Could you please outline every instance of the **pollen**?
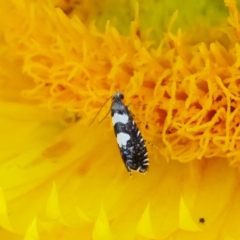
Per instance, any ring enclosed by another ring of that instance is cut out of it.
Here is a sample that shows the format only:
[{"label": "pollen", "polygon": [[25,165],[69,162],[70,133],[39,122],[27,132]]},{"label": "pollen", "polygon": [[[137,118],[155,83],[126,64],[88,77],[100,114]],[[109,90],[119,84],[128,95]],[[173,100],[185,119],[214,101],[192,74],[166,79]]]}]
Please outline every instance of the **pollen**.
[{"label": "pollen", "polygon": [[[215,38],[209,44],[209,38],[204,42],[194,42],[189,41],[192,37],[186,34],[179,28],[176,34],[171,32],[172,26],[177,19],[177,12],[175,12],[169,24],[167,32],[158,46],[154,45],[148,41],[146,33],[140,31],[139,6],[136,5],[135,19],[131,24],[129,36],[123,36],[108,22],[105,28],[105,32],[101,33],[93,24],[87,28],[77,17],[70,18],[57,8],[55,12],[45,12],[52,20],[48,25],[48,30],[65,26],[57,34],[42,35],[40,31],[33,31],[31,39],[25,42],[26,34],[24,29],[19,29],[18,34],[14,35],[16,43],[21,41],[21,52],[24,62],[23,72],[34,79],[34,87],[24,90],[23,95],[28,98],[38,99],[44,105],[53,111],[74,113],[79,118],[83,118],[86,124],[92,119],[103,102],[118,89],[123,90],[126,97],[126,102],[133,102],[147,105],[135,111],[139,117],[148,123],[148,136],[158,139],[158,143],[163,146],[162,153],[165,157],[183,162],[216,156],[226,158],[232,163],[239,162],[240,140],[240,107],[239,78],[239,57],[240,47],[238,42],[239,32],[238,11],[234,2],[229,0],[225,2],[230,12],[229,25],[217,29],[213,27],[210,31],[217,33]],[[38,17],[33,28],[39,29],[43,22]],[[30,16],[25,16],[25,26],[30,24]],[[41,9],[33,14],[41,15]]]},{"label": "pollen", "polygon": [[[38,100],[44,106],[55,112],[61,113],[63,119],[65,114],[75,116],[76,122],[80,119],[83,124],[88,125],[104,102],[110,96],[118,89],[124,92],[126,103],[135,103],[141,105],[137,110],[134,106],[134,113],[140,119],[148,123],[148,129],[143,131],[144,136],[146,132],[150,139],[156,139],[156,145],[161,146],[161,152],[166,158],[186,162],[196,159],[219,157],[226,158],[233,164],[239,162],[240,144],[240,99],[239,86],[240,46],[238,42],[240,37],[239,14],[234,0],[225,0],[230,13],[227,26],[227,19],[222,28],[212,27],[208,29],[210,36],[203,41],[192,40],[196,33],[192,32],[187,34],[180,28],[173,34],[172,27],[177,20],[178,11],[174,13],[163,38],[159,43],[149,38],[148,31],[142,31],[140,19],[141,10],[137,3],[135,7],[135,16],[130,25],[128,36],[123,36],[108,20],[103,33],[92,23],[84,23],[74,15],[71,18],[60,9],[54,6],[52,11],[47,11],[43,4],[36,9],[31,5],[23,5],[18,14],[23,23],[21,28],[16,27],[17,23],[9,21],[12,28],[18,30],[10,33],[5,37],[11,39],[8,44],[12,52],[18,51],[17,57],[23,61],[23,73],[34,81],[21,93],[25,98]],[[57,29],[58,34],[53,34],[51,29]],[[44,31],[37,31],[44,25]],[[28,11],[32,14],[23,14]]]}]

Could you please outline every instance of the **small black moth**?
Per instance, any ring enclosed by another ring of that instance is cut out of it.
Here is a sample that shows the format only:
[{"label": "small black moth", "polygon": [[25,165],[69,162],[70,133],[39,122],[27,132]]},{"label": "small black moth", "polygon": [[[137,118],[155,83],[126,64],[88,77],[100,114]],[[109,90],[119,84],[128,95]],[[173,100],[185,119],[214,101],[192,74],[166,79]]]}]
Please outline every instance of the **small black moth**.
[{"label": "small black moth", "polygon": [[[112,97],[112,103],[110,108],[114,130],[120,152],[123,161],[128,172],[135,171],[139,171],[137,172],[143,173],[147,172],[149,164],[148,153],[145,145],[145,141],[142,136],[136,124],[130,111],[127,106],[123,102],[124,96],[122,92],[117,91]],[[102,108],[101,108],[95,117],[92,122],[94,121],[97,115],[98,115]],[[105,101],[102,107],[103,107],[110,98]]]},{"label": "small black moth", "polygon": [[128,172],[131,172],[131,170],[137,171],[141,173],[145,173],[148,169],[149,164],[148,157],[148,153],[145,144],[145,142],[128,108],[122,101],[124,97],[123,93],[117,91],[112,98],[111,113],[113,126],[119,149],[123,160]]}]

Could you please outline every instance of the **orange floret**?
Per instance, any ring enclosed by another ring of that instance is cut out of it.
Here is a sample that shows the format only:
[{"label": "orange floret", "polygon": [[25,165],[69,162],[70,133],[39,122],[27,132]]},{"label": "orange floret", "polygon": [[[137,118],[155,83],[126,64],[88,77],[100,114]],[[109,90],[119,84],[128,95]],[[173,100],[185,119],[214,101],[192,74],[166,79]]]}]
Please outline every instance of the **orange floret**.
[{"label": "orange floret", "polygon": [[[240,145],[239,122],[240,118],[239,103],[240,96],[239,85],[240,48],[239,43],[239,15],[234,0],[225,1],[230,11],[229,22],[231,26],[226,27],[209,29],[209,31],[218,33],[215,40],[206,38],[206,42],[193,43],[189,40],[196,32],[186,34],[179,29],[175,36],[171,31],[171,27],[176,18],[177,12],[173,17],[168,30],[158,47],[148,40],[148,36],[140,31],[139,11],[137,6],[135,19],[132,23],[129,37],[121,35],[108,21],[104,34],[92,25],[86,28],[77,17],[68,18],[59,8],[50,11],[43,6],[35,8],[30,5],[20,7],[29,9],[21,12],[31,12],[30,16],[22,15],[23,26],[17,31],[8,33],[6,37],[12,45],[7,47],[13,51],[18,50],[18,56],[23,62],[23,72],[34,80],[34,87],[30,90],[24,92],[24,96],[37,99],[54,111],[68,111],[77,114],[84,124],[88,124],[106,99],[117,90],[124,91],[126,103],[148,103],[145,107],[134,108],[134,112],[141,120],[149,122],[149,128],[145,132],[159,140],[155,145],[163,146],[161,151],[166,157],[184,162],[192,160],[217,156],[226,157],[232,162],[239,162]],[[34,15],[34,21],[29,20]],[[39,30],[44,26],[44,32]],[[43,11],[45,18],[41,18]],[[16,27],[12,22],[12,28]]]}]

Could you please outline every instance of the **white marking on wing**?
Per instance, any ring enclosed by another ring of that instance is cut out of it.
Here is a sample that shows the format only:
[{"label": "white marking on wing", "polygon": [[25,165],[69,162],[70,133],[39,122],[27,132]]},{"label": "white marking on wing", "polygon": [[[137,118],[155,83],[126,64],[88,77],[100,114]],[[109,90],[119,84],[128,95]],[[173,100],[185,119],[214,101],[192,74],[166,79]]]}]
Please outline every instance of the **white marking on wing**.
[{"label": "white marking on wing", "polygon": [[129,121],[129,116],[126,114],[122,114],[114,113],[113,118],[112,116],[112,120],[113,126],[117,123],[119,122],[125,124]]},{"label": "white marking on wing", "polygon": [[128,140],[130,140],[130,138],[129,134],[120,132],[120,133],[117,134],[117,141],[120,148],[123,146],[126,146]]}]

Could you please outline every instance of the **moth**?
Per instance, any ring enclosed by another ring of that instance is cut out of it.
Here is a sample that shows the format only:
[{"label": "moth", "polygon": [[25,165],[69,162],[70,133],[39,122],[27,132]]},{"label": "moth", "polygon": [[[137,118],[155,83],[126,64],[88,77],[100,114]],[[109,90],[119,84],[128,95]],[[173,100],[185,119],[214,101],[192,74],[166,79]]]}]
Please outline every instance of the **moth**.
[{"label": "moth", "polygon": [[[148,169],[149,165],[148,154],[147,149],[145,145],[145,141],[142,136],[142,135],[137,126],[130,111],[127,106],[123,102],[124,96],[122,92],[117,91],[112,97],[112,102],[110,110],[111,114],[114,131],[117,142],[120,152],[123,161],[128,172],[131,174],[131,171],[136,171],[142,173],[146,173]],[[108,101],[108,98],[104,105]]]},{"label": "moth", "polygon": [[128,108],[123,102],[124,96],[122,92],[116,92],[112,98],[111,111],[112,121],[117,142],[120,152],[122,158],[128,172],[131,172],[131,170],[137,171],[141,173],[145,173],[148,169],[149,163],[148,157],[148,153],[145,144],[145,142],[133,118],[131,113]]}]

